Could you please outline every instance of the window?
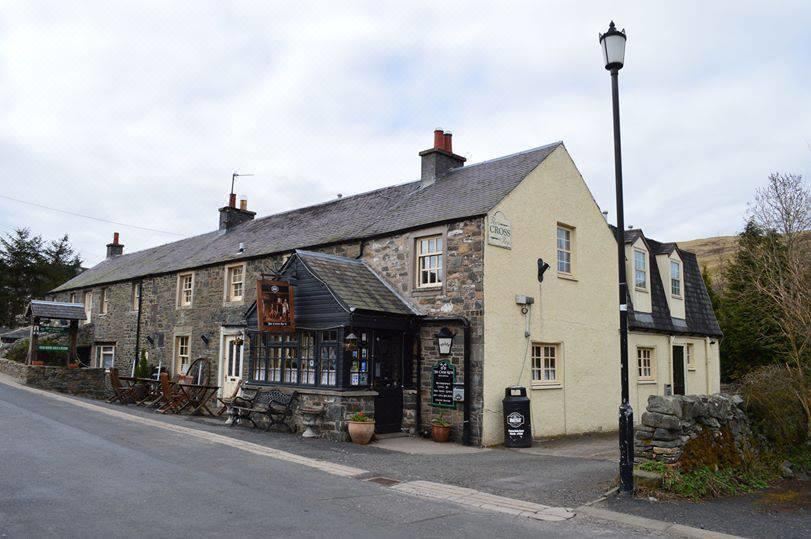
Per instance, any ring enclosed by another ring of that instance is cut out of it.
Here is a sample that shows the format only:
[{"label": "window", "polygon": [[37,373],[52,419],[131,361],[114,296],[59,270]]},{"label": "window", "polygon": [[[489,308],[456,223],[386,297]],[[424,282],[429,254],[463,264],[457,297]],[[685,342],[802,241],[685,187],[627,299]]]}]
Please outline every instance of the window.
[{"label": "window", "polygon": [[368,378],[369,340],[369,333],[362,331],[360,334],[356,348],[351,352],[352,360],[350,371],[350,385],[355,386],[367,385],[369,382]]},{"label": "window", "polygon": [[685,344],[684,347],[684,352],[686,363],[688,370],[694,370],[696,369],[694,353],[692,344]]},{"label": "window", "polygon": [[251,350],[254,363],[252,373],[253,380],[261,382],[290,383],[298,383],[298,371],[299,367],[296,336],[288,334],[275,334],[263,332],[254,336],[251,340]]},{"label": "window", "polygon": [[101,295],[100,314],[107,314],[109,309],[109,288],[101,288]]},{"label": "window", "polygon": [[644,381],[651,381],[655,380],[655,373],[654,352],[654,348],[649,348],[637,347],[638,373],[638,379]]},{"label": "window", "polygon": [[83,299],[84,308],[86,317],[85,324],[91,323],[92,313],[93,296],[92,291],[84,292]]},{"label": "window", "polygon": [[441,286],[442,282],[443,260],[443,239],[441,235],[427,237],[417,239],[417,288]]},{"label": "window", "polygon": [[177,336],[175,339],[175,373],[182,374],[186,374],[188,369],[190,366],[190,336]]},{"label": "window", "polygon": [[681,267],[679,261],[670,260],[671,282],[671,292],[673,296],[681,297]]},{"label": "window", "polygon": [[571,228],[563,226],[557,226],[557,269],[559,273],[568,274],[572,274],[572,237],[573,231]]},{"label": "window", "polygon": [[634,277],[635,287],[639,289],[647,289],[647,256],[645,251],[634,249]]},{"label": "window", "polygon": [[76,293],[71,293],[69,299],[70,303],[76,303]]},{"label": "window", "polygon": [[136,311],[139,310],[140,300],[142,285],[141,283],[133,283],[132,288],[131,294],[131,298],[132,310]]},{"label": "window", "polygon": [[320,362],[321,377],[320,382],[321,385],[332,386],[336,385],[337,363],[337,330],[321,331]]},{"label": "window", "polygon": [[226,302],[235,302],[242,301],[244,296],[244,288],[245,266],[242,264],[235,266],[226,267]]},{"label": "window", "polygon": [[115,364],[115,345],[109,344],[103,345],[96,345],[96,365],[100,368],[111,369]]},{"label": "window", "polygon": [[315,340],[315,334],[311,332],[305,331],[300,334],[300,384],[314,385],[316,381]]},{"label": "window", "polygon": [[559,370],[560,366],[559,361],[559,345],[551,344],[532,344],[532,381],[536,384],[558,385],[560,383],[559,374]]},{"label": "window", "polygon": [[192,306],[193,296],[194,274],[192,273],[178,275],[178,305],[182,307],[185,306]]}]

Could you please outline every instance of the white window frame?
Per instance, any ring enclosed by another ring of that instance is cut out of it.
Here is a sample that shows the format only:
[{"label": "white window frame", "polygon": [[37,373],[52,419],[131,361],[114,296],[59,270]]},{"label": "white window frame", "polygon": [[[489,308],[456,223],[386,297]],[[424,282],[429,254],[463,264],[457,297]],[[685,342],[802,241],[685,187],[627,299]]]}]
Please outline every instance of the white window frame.
[{"label": "white window frame", "polygon": [[[670,277],[671,295],[676,298],[683,298],[683,275],[682,264],[677,260],[670,259]],[[674,266],[676,269],[677,277],[674,278]],[[679,288],[676,292],[675,287],[676,283]]]},{"label": "white window frame", "polygon": [[[175,374],[184,374],[181,369],[182,363],[181,358],[185,357],[188,360],[186,364],[187,368],[191,366],[191,336],[187,334],[174,335],[173,363],[172,368]],[[182,343],[182,339],[186,339],[186,353],[181,355]]]},{"label": "white window frame", "polygon": [[74,292],[72,292],[69,297],[69,302],[72,303],[76,303],[76,293]]},{"label": "white window frame", "polygon": [[531,346],[531,368],[532,386],[535,388],[557,388],[562,387],[562,371],[563,367],[562,346],[558,343],[549,343],[533,342]]},{"label": "white window frame", "polygon": [[[194,272],[186,272],[178,275],[177,286],[177,306],[183,308],[190,307],[193,305],[194,297],[194,284],[195,276]],[[186,278],[189,278],[190,285],[187,289],[185,285]]]},{"label": "white window frame", "polygon": [[[246,264],[244,263],[230,265],[225,267],[224,278],[224,299],[225,303],[240,303],[244,302],[246,281]],[[241,270],[241,280],[237,283],[233,282],[233,275],[235,270]],[[237,296],[233,293],[235,283],[240,285],[241,289],[241,294]]]},{"label": "white window frame", "polygon": [[[107,369],[115,367],[116,351],[116,344],[95,344],[95,360],[97,368],[105,368]],[[109,351],[112,357],[110,365],[105,367],[103,359],[103,355],[105,354],[104,348],[112,349]]]},{"label": "white window frame", "polygon": [[100,294],[100,310],[99,315],[106,315],[109,311],[109,287],[102,287]]},{"label": "white window frame", "polygon": [[[640,382],[645,383],[656,383],[656,349],[653,347],[637,346],[636,351],[637,349],[637,377]],[[647,361],[647,365],[645,365],[645,361]]]},{"label": "white window frame", "polygon": [[[444,256],[445,246],[446,242],[443,234],[435,234],[415,238],[416,279],[415,280],[417,289],[424,289],[439,288],[443,286],[445,265]],[[432,269],[436,274],[436,282],[430,282],[430,277]],[[427,281],[423,282],[423,272],[426,271]],[[430,242],[434,242],[434,249],[431,251]],[[425,244],[427,250],[423,251],[423,244]],[[427,265],[425,270],[423,268],[424,261]]]},{"label": "white window frame", "polygon": [[687,343],[683,345],[685,363],[687,367],[688,371],[696,371],[696,365],[694,352],[694,348],[692,343]]},{"label": "white window frame", "polygon": [[[562,223],[558,223],[556,229],[556,266],[557,274],[564,277],[570,277],[574,275],[574,266],[575,262],[574,257],[575,227],[569,226]],[[565,232],[565,237],[561,239],[561,232]],[[566,266],[568,263],[568,269]]]},{"label": "white window frame", "polygon": [[140,297],[142,293],[142,282],[137,282],[132,284],[131,295],[131,306],[133,311],[139,311],[139,303]]},{"label": "white window frame", "polygon": [[[648,254],[643,250],[634,248],[634,282],[636,290],[647,292],[648,288],[647,282],[648,280],[648,273],[647,269],[648,265]],[[637,262],[642,261],[642,268],[638,267]],[[642,277],[641,284],[638,278],[640,273]]]},{"label": "white window frame", "polygon": [[83,301],[86,318],[83,324],[89,324],[92,320],[93,298],[93,290],[83,292]]}]

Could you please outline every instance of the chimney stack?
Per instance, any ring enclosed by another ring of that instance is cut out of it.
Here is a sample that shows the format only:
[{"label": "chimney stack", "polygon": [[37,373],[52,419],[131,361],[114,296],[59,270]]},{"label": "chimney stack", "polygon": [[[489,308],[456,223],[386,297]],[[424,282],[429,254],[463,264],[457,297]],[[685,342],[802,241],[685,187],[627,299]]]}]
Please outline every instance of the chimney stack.
[{"label": "chimney stack", "polygon": [[106,259],[109,259],[123,254],[124,245],[119,243],[119,232],[114,232],[113,240],[112,243],[107,244]]},{"label": "chimney stack", "polygon": [[421,168],[421,187],[426,187],[431,185],[439,178],[445,174],[451,169],[463,166],[466,159],[452,152],[452,133],[444,131],[438,128],[434,130],[434,147],[419,153],[422,159]]},{"label": "chimney stack", "polygon": [[219,230],[225,232],[240,224],[254,219],[256,213],[247,210],[247,198],[243,196],[240,200],[239,208],[237,208],[236,199],[236,194],[232,193],[229,196],[228,205],[219,209]]}]

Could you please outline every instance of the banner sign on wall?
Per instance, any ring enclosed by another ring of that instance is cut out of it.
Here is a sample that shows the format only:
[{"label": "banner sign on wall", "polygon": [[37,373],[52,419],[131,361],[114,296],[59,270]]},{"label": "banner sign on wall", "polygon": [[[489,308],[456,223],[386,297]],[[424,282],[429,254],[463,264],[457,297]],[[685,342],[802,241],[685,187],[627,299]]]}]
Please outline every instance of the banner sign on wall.
[{"label": "banner sign on wall", "polygon": [[455,408],[455,403],[453,396],[453,391],[456,375],[456,367],[446,360],[441,360],[432,367],[431,405],[435,407],[442,407]]},{"label": "banner sign on wall", "polygon": [[498,211],[488,219],[488,233],[487,238],[488,244],[508,249],[511,249],[512,242],[511,233],[511,223],[502,212]]},{"label": "banner sign on wall", "polygon": [[293,288],[288,282],[259,279],[257,283],[257,306],[258,330],[265,331],[290,332],[295,331],[294,300]]}]

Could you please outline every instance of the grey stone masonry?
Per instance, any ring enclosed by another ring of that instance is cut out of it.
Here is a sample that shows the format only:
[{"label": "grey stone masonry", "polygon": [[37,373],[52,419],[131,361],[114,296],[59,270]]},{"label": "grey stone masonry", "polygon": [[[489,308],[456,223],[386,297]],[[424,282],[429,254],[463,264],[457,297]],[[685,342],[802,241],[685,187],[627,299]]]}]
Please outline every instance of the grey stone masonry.
[{"label": "grey stone masonry", "polygon": [[750,449],[751,431],[748,419],[742,408],[743,401],[740,396],[717,394],[714,395],[665,396],[651,395],[648,400],[647,411],[642,414],[641,423],[635,429],[635,458],[640,459],[654,460],[670,464],[677,464],[682,456],[686,445],[704,434],[709,441],[710,446],[727,442],[738,453],[742,455]]},{"label": "grey stone masonry", "polygon": [[106,398],[109,394],[106,385],[106,376],[105,369],[97,368],[84,369],[48,366],[29,366],[0,357],[0,372],[16,379],[21,383],[27,386],[97,399]]}]

